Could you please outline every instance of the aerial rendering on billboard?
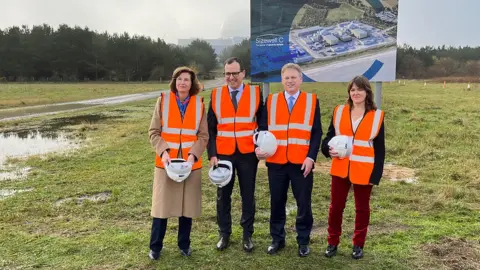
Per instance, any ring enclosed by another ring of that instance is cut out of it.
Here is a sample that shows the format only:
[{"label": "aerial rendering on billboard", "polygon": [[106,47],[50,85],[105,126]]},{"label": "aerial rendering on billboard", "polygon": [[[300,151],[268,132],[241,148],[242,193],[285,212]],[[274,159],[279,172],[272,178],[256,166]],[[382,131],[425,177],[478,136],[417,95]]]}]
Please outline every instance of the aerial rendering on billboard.
[{"label": "aerial rendering on billboard", "polygon": [[253,82],[280,82],[280,68],[287,63],[296,63],[302,66],[305,81],[318,82],[346,82],[356,75],[364,75],[372,81],[395,81],[397,35],[398,0],[251,0],[251,76]]}]

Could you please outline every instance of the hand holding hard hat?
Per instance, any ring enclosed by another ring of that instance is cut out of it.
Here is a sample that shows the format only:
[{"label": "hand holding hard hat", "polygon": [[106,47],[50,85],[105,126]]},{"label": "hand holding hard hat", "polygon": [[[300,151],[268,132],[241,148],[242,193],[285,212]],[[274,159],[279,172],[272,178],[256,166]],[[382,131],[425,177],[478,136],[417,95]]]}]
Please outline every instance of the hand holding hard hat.
[{"label": "hand holding hard hat", "polygon": [[187,163],[188,162],[192,164],[192,167],[195,162],[195,156],[193,154],[189,154],[187,159]]},{"label": "hand holding hard hat", "polygon": [[336,158],[342,159],[351,154],[352,150],[352,143],[348,136],[342,135],[338,135],[334,137],[327,143],[330,147],[330,151],[329,152],[331,157]]},{"label": "hand holding hard hat", "polygon": [[164,151],[161,156],[162,161],[165,167],[170,161],[170,157],[168,152],[166,151]]},{"label": "hand holding hard hat", "polygon": [[209,170],[209,177],[212,183],[221,188],[222,187],[226,186],[230,181],[232,177],[233,168],[231,162],[226,160],[218,160],[218,165],[212,166]]},{"label": "hand holding hard hat", "polygon": [[173,159],[172,159],[166,164],[165,169],[169,178],[176,182],[182,182],[190,175],[192,168],[192,163],[186,161],[186,160],[179,158],[175,158]]},{"label": "hand holding hard hat", "polygon": [[269,157],[268,153],[263,151],[258,147],[255,148],[255,153],[256,155],[259,160],[263,160]]},{"label": "hand holding hard hat", "polygon": [[275,137],[272,132],[266,131],[257,131],[259,132],[255,132],[253,136],[253,140],[254,144],[258,146],[255,150],[256,155],[259,159],[263,159],[270,156],[274,155],[276,151],[278,146],[277,141]]}]

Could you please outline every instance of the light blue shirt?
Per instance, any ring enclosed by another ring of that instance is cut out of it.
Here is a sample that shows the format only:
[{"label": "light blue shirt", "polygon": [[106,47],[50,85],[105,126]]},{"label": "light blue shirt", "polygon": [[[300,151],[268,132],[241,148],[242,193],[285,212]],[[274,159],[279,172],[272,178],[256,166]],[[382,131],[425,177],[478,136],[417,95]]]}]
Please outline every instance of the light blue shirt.
[{"label": "light blue shirt", "polygon": [[[299,96],[300,92],[300,90],[298,90],[294,95],[290,95],[287,91],[284,91],[284,95],[288,105],[289,99],[291,96],[295,99],[293,99],[293,103],[294,105]],[[313,163],[315,161],[312,158],[308,157],[306,158],[310,159]]]},{"label": "light blue shirt", "polygon": [[290,96],[293,96],[294,100],[293,98],[293,103],[294,105],[299,96],[300,92],[300,90],[299,90],[293,95],[288,94],[288,92],[286,91],[284,91],[284,95],[287,102],[287,104],[288,104]]},{"label": "light blue shirt", "polygon": [[229,86],[228,87],[230,95],[231,96],[232,91],[237,90],[239,91],[236,96],[237,101],[237,105],[238,104],[244,89],[244,84],[242,83],[240,87],[238,89],[234,89]]}]

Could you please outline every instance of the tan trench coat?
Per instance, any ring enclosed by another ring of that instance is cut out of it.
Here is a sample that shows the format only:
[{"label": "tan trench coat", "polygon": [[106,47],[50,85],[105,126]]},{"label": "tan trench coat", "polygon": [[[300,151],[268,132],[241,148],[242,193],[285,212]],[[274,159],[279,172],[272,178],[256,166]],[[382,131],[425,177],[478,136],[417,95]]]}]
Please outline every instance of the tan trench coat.
[{"label": "tan trench coat", "polygon": [[[160,168],[155,167],[154,172],[152,203],[151,215],[156,218],[164,218],[185,216],[193,218],[201,215],[201,204],[202,200],[201,195],[201,169],[194,170],[184,182],[178,183],[168,178],[165,170]],[[162,115],[160,106],[162,98],[158,98],[153,114],[149,130],[149,136],[152,147],[155,149],[157,155],[159,155],[168,149],[168,144],[164,139],[160,137],[161,131],[161,119]],[[204,111],[197,135],[198,139],[191,148],[190,152],[198,158],[200,158],[206,147],[208,142],[208,130],[206,113]]]}]

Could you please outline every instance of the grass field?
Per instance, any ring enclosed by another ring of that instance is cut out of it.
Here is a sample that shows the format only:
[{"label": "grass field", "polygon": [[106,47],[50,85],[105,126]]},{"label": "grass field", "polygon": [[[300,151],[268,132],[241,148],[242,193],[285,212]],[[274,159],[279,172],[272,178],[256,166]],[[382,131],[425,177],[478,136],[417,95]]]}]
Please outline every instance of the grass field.
[{"label": "grass field", "polygon": [[7,83],[9,84],[0,84],[0,109],[6,108],[48,104],[84,100],[144,92],[154,91],[167,88],[168,84],[143,83],[119,84],[93,83],[51,84],[39,84]]},{"label": "grass field", "polygon": [[[295,240],[295,203],[290,191],[288,200],[287,233],[287,248],[274,256],[266,255],[265,250],[270,242],[268,223],[269,217],[269,198],[266,171],[259,168],[256,191],[257,205],[254,240],[256,248],[252,254],[245,254],[241,249],[241,228],[239,224],[241,209],[238,182],[232,199],[233,232],[231,246],[224,252],[217,252],[214,247],[217,240],[217,230],[215,214],[216,192],[208,180],[204,169],[202,217],[194,220],[192,234],[192,258],[181,258],[176,245],[177,220],[170,219],[161,260],[152,263],[147,257],[151,220],[150,214],[154,153],[150,146],[147,133],[155,100],[137,102],[115,106],[90,109],[73,113],[0,123],[0,131],[58,127],[55,123],[64,122],[72,124],[61,127],[80,140],[83,146],[69,154],[51,154],[44,158],[32,157],[26,160],[13,160],[17,165],[33,167],[26,181],[0,181],[0,189],[34,189],[0,201],[0,269],[27,269],[36,268],[59,269],[333,269],[480,269],[480,146],[480,113],[479,109],[480,91],[464,91],[461,84],[451,84],[444,90],[441,84],[408,83],[404,86],[394,83],[384,83],[383,108],[385,112],[387,162],[414,169],[418,183],[410,184],[382,179],[380,186],[374,188],[371,202],[372,214],[365,250],[365,258],[356,262],[350,258],[354,218],[353,197],[350,193],[344,216],[344,232],[337,256],[330,259],[324,258],[329,200],[329,175],[316,172],[312,200],[314,219],[311,246],[312,252],[308,258],[298,258]],[[304,84],[304,90],[318,93],[321,104],[323,130],[326,131],[334,106],[345,101],[347,84]],[[76,203],[77,197],[105,193],[110,197],[105,201]],[[280,90],[279,84],[272,84],[272,91]],[[328,162],[320,154],[317,161]],[[80,121],[65,121],[70,116]],[[61,203],[67,197],[75,200]]]},{"label": "grass field", "polygon": [[330,22],[337,22],[341,21],[359,19],[363,17],[364,11],[363,11],[348,4],[342,3],[339,8],[333,9],[328,11],[327,17],[326,20]]},{"label": "grass field", "polygon": [[306,9],[308,8],[305,4],[298,12],[295,16],[292,23],[292,28],[294,29],[300,26],[304,15],[306,13]]}]

